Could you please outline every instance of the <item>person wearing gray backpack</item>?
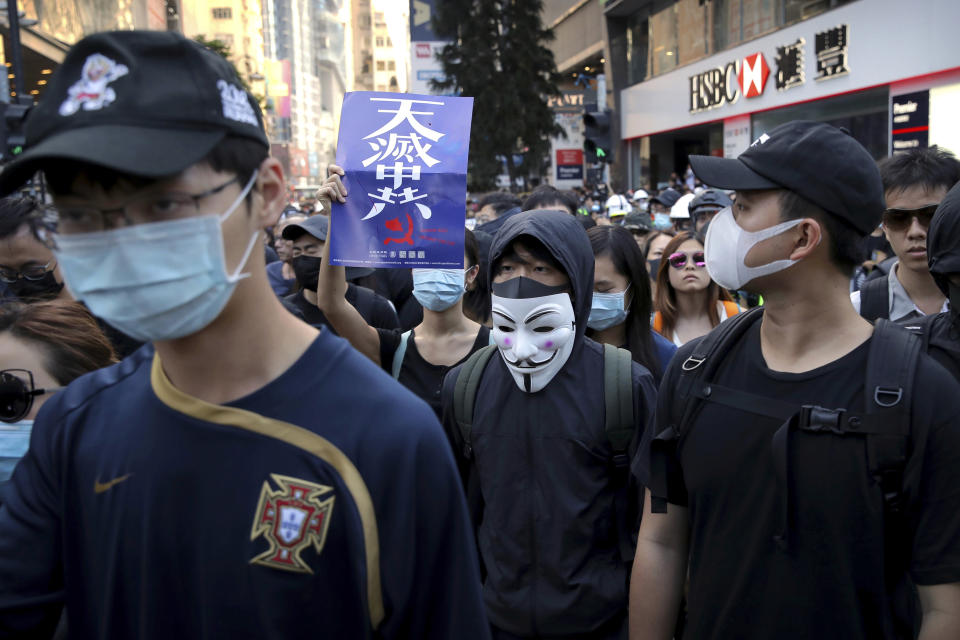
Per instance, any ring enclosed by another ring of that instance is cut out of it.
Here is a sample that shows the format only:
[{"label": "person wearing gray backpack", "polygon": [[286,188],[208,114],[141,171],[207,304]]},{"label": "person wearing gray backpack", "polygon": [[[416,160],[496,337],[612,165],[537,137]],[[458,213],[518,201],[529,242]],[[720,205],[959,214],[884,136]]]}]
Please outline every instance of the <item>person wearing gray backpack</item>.
[{"label": "person wearing gray backpack", "polygon": [[655,395],[652,373],[632,360],[629,352],[585,337],[594,283],[594,256],[588,237],[576,218],[558,210],[520,212],[508,219],[493,239],[490,256],[494,345],[481,350],[446,376],[442,393],[443,422],[465,481],[485,575],[483,593],[494,639],[561,638],[620,639],[626,635],[627,581],[642,497],[629,472],[629,462],[650,419]]}]

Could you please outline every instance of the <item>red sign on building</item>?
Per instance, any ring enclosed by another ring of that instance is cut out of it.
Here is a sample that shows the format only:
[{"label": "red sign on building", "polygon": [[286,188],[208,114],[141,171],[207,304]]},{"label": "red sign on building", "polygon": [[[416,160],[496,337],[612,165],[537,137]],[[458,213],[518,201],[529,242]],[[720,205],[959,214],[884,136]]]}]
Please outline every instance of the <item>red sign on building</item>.
[{"label": "red sign on building", "polygon": [[745,98],[759,97],[763,93],[770,71],[762,53],[757,53],[746,57],[742,60],[737,77],[738,83],[742,93]]}]

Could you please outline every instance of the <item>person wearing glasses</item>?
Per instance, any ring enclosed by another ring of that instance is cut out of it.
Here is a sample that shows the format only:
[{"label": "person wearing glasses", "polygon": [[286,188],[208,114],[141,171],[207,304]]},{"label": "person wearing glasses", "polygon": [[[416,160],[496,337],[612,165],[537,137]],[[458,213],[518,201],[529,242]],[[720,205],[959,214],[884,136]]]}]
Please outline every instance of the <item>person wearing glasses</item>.
[{"label": "person wearing glasses", "polygon": [[43,243],[40,233],[44,226],[51,227],[55,219],[49,212],[45,212],[34,198],[21,196],[0,197],[0,282],[17,300],[28,303],[42,300],[63,299],[70,300],[69,294],[64,288],[63,279],[52,251]]},{"label": "person wearing glasses", "polygon": [[[58,214],[57,232],[48,236],[68,289],[96,315],[132,336],[151,343],[116,365],[83,376],[49,398],[35,422],[29,448],[3,491],[0,509],[0,637],[49,637],[65,604],[72,638],[304,638],[322,635],[332,638],[489,639],[480,588],[480,573],[466,503],[448,441],[431,409],[331,331],[319,331],[287,311],[269,286],[262,243],[264,230],[277,224],[288,193],[282,166],[271,154],[258,103],[226,59],[173,31],[108,31],[89,35],[71,48],[27,118],[25,150],[0,170],[0,194],[11,193],[42,170]],[[85,79],[95,72],[105,82],[92,93]]]},{"label": "person wearing glasses", "polygon": [[34,419],[42,406],[53,394],[83,374],[108,366],[118,361],[111,345],[87,310],[80,304],[69,301],[46,301],[27,305],[14,302],[0,305],[0,483],[8,480],[16,464],[27,450]]},{"label": "person wearing glasses", "polygon": [[947,150],[933,146],[914,150],[888,158],[880,163],[886,206],[882,219],[883,231],[896,256],[897,260],[886,275],[865,281],[860,290],[851,293],[851,301],[859,314],[871,322],[881,317],[902,324],[912,322],[923,316],[947,311],[950,307],[947,299],[930,274],[927,252],[927,236],[930,222],[938,206],[952,186],[960,180],[960,161]]},{"label": "person wearing glasses", "polygon": [[653,329],[679,347],[691,340],[705,335],[724,320],[742,311],[725,290],[712,280],[706,269],[703,242],[690,231],[677,234],[665,247],[657,273]]}]

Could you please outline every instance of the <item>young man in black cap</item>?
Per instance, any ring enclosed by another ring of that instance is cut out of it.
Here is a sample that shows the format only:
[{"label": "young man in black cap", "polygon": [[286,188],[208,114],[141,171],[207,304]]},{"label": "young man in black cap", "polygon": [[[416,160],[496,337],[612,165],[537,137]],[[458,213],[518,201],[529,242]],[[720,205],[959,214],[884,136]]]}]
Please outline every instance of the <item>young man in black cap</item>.
[{"label": "young man in black cap", "polygon": [[960,162],[948,151],[934,146],[913,150],[888,158],[880,163],[880,172],[883,183],[886,205],[883,215],[883,233],[893,249],[897,259],[885,275],[866,281],[859,290],[850,294],[853,305],[863,317],[872,322],[880,317],[899,323],[910,323],[926,315],[939,313],[948,310],[947,300],[935,283],[928,269],[927,236],[930,221],[937,207],[951,187],[960,180]]},{"label": "young man in black cap", "polygon": [[[317,328],[331,327],[317,303],[318,297],[317,291],[320,266],[329,228],[329,219],[323,215],[315,215],[302,221],[284,226],[283,238],[292,242],[292,264],[299,286],[299,291],[283,298],[284,305],[309,324]],[[369,326],[386,330],[399,329],[400,324],[395,310],[388,300],[370,289],[348,282],[345,298],[358,311]],[[373,268],[347,267],[347,280],[373,274]]]},{"label": "young man in black cap", "polygon": [[268,286],[260,244],[263,230],[277,222],[286,193],[281,167],[269,152],[259,109],[224,58],[175,33],[130,31],[95,34],[74,45],[27,121],[27,150],[0,173],[0,190],[9,193],[38,170],[45,172],[59,215],[59,228],[51,240],[68,288],[98,315],[131,335],[152,342],[120,364],[81,378],[47,402],[35,422],[31,446],[4,491],[0,513],[0,637],[40,637],[50,633],[66,602],[71,638],[252,638],[487,637],[473,539],[448,444],[431,410],[340,339],[302,323],[283,308]]},{"label": "young man in black cap", "polygon": [[[918,339],[883,321],[875,329],[852,309],[848,296],[849,272],[860,260],[861,239],[875,227],[884,207],[880,175],[869,153],[848,134],[823,123],[791,122],[767,132],[736,160],[694,155],[692,165],[704,183],[737,190],[734,208],[722,211],[709,225],[705,249],[708,271],[721,286],[763,294],[765,306],[723,324],[706,336],[679,349],[660,387],[655,429],[648,430],[634,469],[649,490],[630,584],[632,640],[672,638],[685,581],[689,574],[685,638],[907,638],[922,621],[921,638],[960,638],[960,451],[960,386],[920,350]],[[910,612],[909,577],[918,589],[923,613]]]}]

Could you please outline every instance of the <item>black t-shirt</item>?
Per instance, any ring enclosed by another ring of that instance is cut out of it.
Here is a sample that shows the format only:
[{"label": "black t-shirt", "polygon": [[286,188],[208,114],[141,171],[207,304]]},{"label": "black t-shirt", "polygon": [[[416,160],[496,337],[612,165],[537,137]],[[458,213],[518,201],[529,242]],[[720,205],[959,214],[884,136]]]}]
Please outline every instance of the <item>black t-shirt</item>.
[{"label": "black t-shirt", "polygon": [[[441,416],[441,391],[444,377],[449,370],[459,365],[475,352],[489,344],[489,327],[481,326],[470,352],[458,362],[449,366],[432,364],[426,361],[419,352],[416,346],[414,332],[411,330],[400,371],[399,382],[430,405],[439,417]],[[378,330],[380,337],[380,354],[382,368],[389,373],[392,373],[394,355],[401,342],[401,332],[397,330]]]},{"label": "black t-shirt", "polygon": [[[348,283],[345,299],[356,308],[368,325],[378,329],[396,329],[400,326],[396,312],[387,300],[369,289]],[[314,304],[309,302],[303,295],[302,290],[281,299],[285,307],[310,325],[317,327],[323,326],[333,330],[322,311]]]},{"label": "black t-shirt", "polygon": [[[686,638],[872,639],[887,637],[891,618],[884,581],[884,530],[882,493],[869,474],[864,438],[823,433],[792,432],[789,450],[790,549],[782,552],[772,538],[781,530],[783,496],[776,479],[772,440],[782,421],[712,402],[705,403],[691,425],[682,426],[677,458],[685,487],[671,487],[670,502],[687,505],[690,519],[688,620]],[[960,386],[925,356],[917,367],[911,422],[911,454],[904,473],[904,493],[914,547],[903,551],[913,580],[922,586],[960,581],[960,426],[954,418],[960,411]],[[790,403],[863,411],[865,374],[870,341],[828,365],[800,374],[771,371],[762,357],[758,322],[725,358],[713,383]],[[668,425],[668,411],[680,368],[698,341],[682,346],[662,382],[655,429],[648,429],[633,468],[639,480],[650,486],[650,441]]]}]

